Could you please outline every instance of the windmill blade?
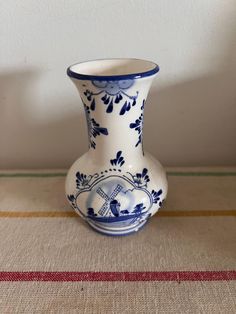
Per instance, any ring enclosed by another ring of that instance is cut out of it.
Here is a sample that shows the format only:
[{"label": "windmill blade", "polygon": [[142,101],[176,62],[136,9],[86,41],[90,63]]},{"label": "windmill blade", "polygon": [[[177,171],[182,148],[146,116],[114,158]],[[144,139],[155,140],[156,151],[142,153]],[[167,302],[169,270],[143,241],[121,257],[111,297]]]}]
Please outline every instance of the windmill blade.
[{"label": "windmill blade", "polygon": [[114,190],[110,196],[110,198],[108,199],[112,200],[116,197],[123,188],[123,185],[122,187],[119,183],[116,188]]},{"label": "windmill blade", "polygon": [[114,199],[119,193],[123,188],[119,183],[111,194],[110,197],[99,187],[96,191],[105,201],[105,202],[99,210],[98,212],[100,216],[105,216],[109,210],[110,206],[109,207],[109,202],[113,201]]},{"label": "windmill blade", "polygon": [[99,211],[98,210],[99,215],[104,216],[107,212],[109,209],[108,202],[105,202],[102,206]]},{"label": "windmill blade", "polygon": [[107,201],[111,200],[110,199],[108,195],[99,187],[96,191],[101,197]]}]

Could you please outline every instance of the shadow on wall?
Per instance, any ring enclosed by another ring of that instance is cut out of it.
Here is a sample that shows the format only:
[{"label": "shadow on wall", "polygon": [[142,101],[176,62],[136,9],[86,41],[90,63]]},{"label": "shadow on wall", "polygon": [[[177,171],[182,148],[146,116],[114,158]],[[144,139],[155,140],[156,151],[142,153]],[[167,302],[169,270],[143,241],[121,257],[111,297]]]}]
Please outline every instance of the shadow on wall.
[{"label": "shadow on wall", "polygon": [[[214,74],[204,77],[172,86],[159,91],[153,91],[150,95],[146,108],[145,117],[146,122],[144,140],[146,145],[146,149],[156,156],[166,165],[190,166],[223,165],[236,165],[236,94],[236,77],[235,73],[223,72],[219,72]],[[151,140],[155,140],[154,144]]]},{"label": "shadow on wall", "polygon": [[[218,67],[212,72],[193,79],[163,88],[158,90],[152,89],[148,99],[145,114],[145,148],[158,158],[165,165],[185,166],[214,165],[235,165],[236,161],[236,45],[235,33],[233,29],[222,52]],[[30,107],[34,102],[34,87],[42,73],[36,69],[31,69],[14,72],[7,72],[0,74],[0,143],[1,147],[0,156],[0,168],[68,168],[75,159],[87,150],[87,133],[84,115],[79,109],[77,114],[72,114],[60,120],[35,125],[29,114]],[[59,100],[55,97],[48,104],[49,108]],[[71,86],[71,91],[75,87]]]},{"label": "shadow on wall", "polygon": [[232,32],[227,39],[228,43],[228,47],[223,47],[221,53],[222,59],[218,60],[218,67],[211,73],[207,73],[197,78],[166,87],[162,89],[152,89],[147,102],[145,114],[145,132],[144,137],[146,149],[156,156],[163,164],[173,166],[205,166],[236,165],[236,35],[236,30],[232,28]]},{"label": "shadow on wall", "polygon": [[[0,152],[0,169],[33,168],[59,168],[66,167],[87,149],[87,134],[84,116],[79,113],[64,119],[42,124],[36,123],[32,117],[36,113],[30,114],[30,107],[37,102],[34,98],[34,88],[41,74],[39,70],[33,68],[26,70],[2,73],[0,76],[0,117],[0,143],[2,148]],[[50,113],[50,106],[55,107],[54,102],[58,99],[48,102],[48,109]]]}]

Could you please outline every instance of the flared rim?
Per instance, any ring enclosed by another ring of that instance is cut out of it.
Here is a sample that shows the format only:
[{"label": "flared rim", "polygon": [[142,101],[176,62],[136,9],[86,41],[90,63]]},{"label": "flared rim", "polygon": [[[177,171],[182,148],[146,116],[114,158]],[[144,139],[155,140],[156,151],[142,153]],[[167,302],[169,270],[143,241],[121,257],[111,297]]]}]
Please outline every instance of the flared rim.
[{"label": "flared rim", "polygon": [[[88,80],[105,81],[124,80],[131,79],[135,79],[147,77],[154,75],[160,70],[159,66],[154,62],[142,59],[130,58],[105,58],[107,59],[102,59],[90,60],[73,64],[67,68],[67,74],[69,77],[81,80]],[[141,70],[137,71],[131,71],[131,73],[109,74],[110,75],[102,74],[85,73],[78,68],[91,65],[97,63],[101,63],[104,62],[123,62],[132,63],[136,63],[138,68]],[[149,68],[146,70],[142,70],[142,65],[145,69],[144,65]]]}]

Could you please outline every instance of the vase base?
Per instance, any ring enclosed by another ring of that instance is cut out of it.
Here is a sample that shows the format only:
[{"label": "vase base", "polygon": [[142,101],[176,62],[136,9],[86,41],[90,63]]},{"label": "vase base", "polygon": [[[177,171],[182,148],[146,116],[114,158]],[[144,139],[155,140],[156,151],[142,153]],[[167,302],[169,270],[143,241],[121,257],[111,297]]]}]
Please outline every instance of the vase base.
[{"label": "vase base", "polygon": [[144,227],[148,220],[145,220],[127,229],[116,229],[118,230],[110,229],[106,229],[92,223],[93,222],[87,221],[87,222],[92,229],[101,234],[103,234],[109,236],[124,236],[132,234],[137,232]]}]

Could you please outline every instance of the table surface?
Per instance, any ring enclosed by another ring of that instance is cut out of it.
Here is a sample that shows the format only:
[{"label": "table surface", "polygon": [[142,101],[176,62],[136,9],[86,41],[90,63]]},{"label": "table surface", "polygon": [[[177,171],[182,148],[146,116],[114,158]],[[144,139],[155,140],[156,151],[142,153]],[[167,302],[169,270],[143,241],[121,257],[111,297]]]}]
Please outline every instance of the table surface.
[{"label": "table surface", "polygon": [[107,237],[94,232],[71,210],[64,196],[65,170],[29,171],[0,171],[0,313],[169,313],[236,313],[236,167],[230,168],[168,168],[169,191],[167,200],[164,206],[140,232],[126,237]]}]

